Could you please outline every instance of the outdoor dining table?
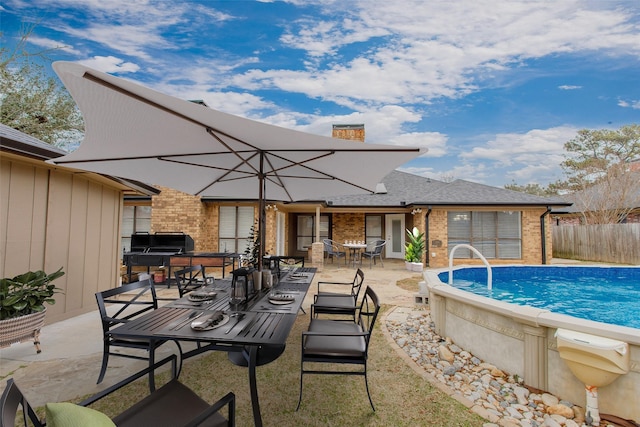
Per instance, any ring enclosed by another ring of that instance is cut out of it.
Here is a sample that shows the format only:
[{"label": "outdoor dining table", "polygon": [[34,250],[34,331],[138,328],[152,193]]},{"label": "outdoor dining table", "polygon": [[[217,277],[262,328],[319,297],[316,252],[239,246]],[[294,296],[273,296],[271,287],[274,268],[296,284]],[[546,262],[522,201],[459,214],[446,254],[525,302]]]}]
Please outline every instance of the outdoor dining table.
[{"label": "outdoor dining table", "polygon": [[351,253],[351,258],[353,263],[353,267],[356,268],[357,263],[360,258],[360,251],[367,248],[367,244],[365,243],[347,242],[343,244],[344,247],[349,249]]},{"label": "outdoor dining table", "polygon": [[[247,302],[236,306],[230,304],[231,280],[227,279],[221,280],[216,279],[213,285],[209,285],[202,291],[212,291],[217,294],[211,299],[203,301],[192,301],[188,294],[184,297],[137,318],[112,331],[113,335],[118,337],[157,340],[173,340],[199,342],[198,348],[183,353],[182,358],[184,360],[207,351],[224,351],[229,353],[229,359],[236,364],[238,360],[245,361],[248,370],[252,407],[255,426],[262,426],[256,378],[256,367],[274,360],[282,353],[289,335],[310,285],[315,275],[316,268],[302,268],[292,269],[272,288],[258,291],[254,297]],[[219,325],[207,330],[196,330],[191,327],[193,320],[216,312],[223,315],[224,320]],[[275,294],[290,295],[293,301],[286,304],[271,303],[269,296]]]}]

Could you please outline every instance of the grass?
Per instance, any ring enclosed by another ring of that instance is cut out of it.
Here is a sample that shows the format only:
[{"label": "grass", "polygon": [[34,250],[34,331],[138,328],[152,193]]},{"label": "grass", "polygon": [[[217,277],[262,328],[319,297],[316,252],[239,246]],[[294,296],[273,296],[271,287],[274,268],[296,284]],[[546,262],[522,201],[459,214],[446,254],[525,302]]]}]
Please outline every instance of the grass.
[{"label": "grass", "polygon": [[418,284],[419,282],[424,280],[423,275],[417,275],[415,276],[398,280],[396,283],[397,286],[405,290],[412,292],[417,292],[419,287]]},{"label": "grass", "polygon": [[[483,426],[484,420],[416,374],[397,354],[383,335],[379,323],[375,329],[371,346],[368,368],[370,390],[377,412],[372,411],[368,401],[363,376],[305,375],[302,407],[296,413],[299,385],[301,332],[308,326],[308,316],[300,315],[290,335],[285,353],[277,360],[256,370],[264,426],[296,425],[304,426]],[[186,361],[181,376],[181,381],[190,387],[207,401],[214,402],[229,391],[234,391],[237,401],[237,426],[249,426],[253,424],[247,370],[229,363],[224,352],[211,352]],[[121,412],[148,392],[146,381],[141,380],[91,406],[112,416]],[[160,375],[160,379],[166,380],[167,373]],[[391,307],[383,307],[384,312]]]}]

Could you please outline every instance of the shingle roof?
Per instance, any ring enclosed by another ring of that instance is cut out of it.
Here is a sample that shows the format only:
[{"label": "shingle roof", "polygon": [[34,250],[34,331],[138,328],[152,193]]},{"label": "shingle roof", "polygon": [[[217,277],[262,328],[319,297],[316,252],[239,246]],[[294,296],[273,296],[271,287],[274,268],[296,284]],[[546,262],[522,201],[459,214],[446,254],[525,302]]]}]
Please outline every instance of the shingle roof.
[{"label": "shingle roof", "polygon": [[52,145],[46,143],[34,137],[19,131],[3,124],[0,124],[0,144],[3,150],[12,151],[20,154],[45,160],[60,157],[68,153],[67,152]]},{"label": "shingle roof", "polygon": [[564,200],[556,198],[541,197],[515,191],[485,185],[463,180],[458,180],[448,183],[395,170],[388,175],[382,181],[387,189],[387,194],[367,194],[347,196],[327,197],[327,204],[334,206],[386,207],[393,206],[428,205],[480,205],[484,206],[499,205],[557,206],[563,206],[569,204]]}]

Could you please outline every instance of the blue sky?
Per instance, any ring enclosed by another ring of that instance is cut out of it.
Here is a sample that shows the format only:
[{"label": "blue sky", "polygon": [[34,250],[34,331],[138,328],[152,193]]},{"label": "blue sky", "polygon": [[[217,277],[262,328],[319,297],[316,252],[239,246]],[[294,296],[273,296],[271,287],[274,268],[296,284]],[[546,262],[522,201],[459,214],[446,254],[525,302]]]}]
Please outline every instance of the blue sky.
[{"label": "blue sky", "polygon": [[495,186],[534,183],[545,185],[562,177],[563,144],[581,129],[617,128],[640,121],[640,1],[534,1],[460,0],[456,1],[298,0],[273,2],[192,0],[5,0],[0,7],[3,43],[14,43],[24,24],[37,23],[29,50],[60,47],[48,56],[54,60],[75,61],[185,99],[203,99],[211,108],[285,127],[330,136],[332,124],[364,123],[367,143],[402,144],[428,147],[428,154],[402,166],[401,170],[436,179],[463,179]]}]

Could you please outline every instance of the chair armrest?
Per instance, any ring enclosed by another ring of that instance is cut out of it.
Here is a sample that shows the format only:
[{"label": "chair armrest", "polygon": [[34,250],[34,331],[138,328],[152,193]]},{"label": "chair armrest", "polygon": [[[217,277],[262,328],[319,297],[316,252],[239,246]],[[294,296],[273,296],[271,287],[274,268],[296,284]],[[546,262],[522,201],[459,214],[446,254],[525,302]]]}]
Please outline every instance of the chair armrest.
[{"label": "chair armrest", "polygon": [[121,319],[105,316],[104,318],[103,316],[103,321],[108,321],[113,324],[124,323],[130,322],[129,321],[129,319],[127,319],[121,318]]},{"label": "chair armrest", "polygon": [[235,393],[230,392],[212,405],[183,427],[194,427],[200,425],[204,421],[217,412],[219,412],[224,406],[229,405],[228,415],[227,418],[231,427],[235,426]]},{"label": "chair armrest", "polygon": [[119,389],[148,374],[166,363],[171,362],[172,378],[177,378],[177,356],[173,354],[166,358],[132,375],[102,391],[86,399],[79,403],[80,406],[87,406],[97,401]]}]

